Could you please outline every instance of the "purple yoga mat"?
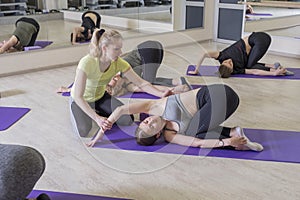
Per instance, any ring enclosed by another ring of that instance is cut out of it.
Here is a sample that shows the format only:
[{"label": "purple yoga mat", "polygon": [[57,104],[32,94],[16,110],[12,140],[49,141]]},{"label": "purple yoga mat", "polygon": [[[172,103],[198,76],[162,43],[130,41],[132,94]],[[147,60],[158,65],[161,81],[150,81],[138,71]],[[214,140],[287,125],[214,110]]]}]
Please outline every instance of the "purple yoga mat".
[{"label": "purple yoga mat", "polygon": [[[63,91],[62,96],[70,96],[70,92],[64,92]],[[68,88],[71,88],[73,85],[73,83],[69,85]]]},{"label": "purple yoga mat", "polygon": [[53,43],[52,41],[36,41],[34,45],[35,46],[30,46],[24,47],[24,51],[36,50],[39,49],[44,48],[49,45]]},{"label": "purple yoga mat", "polygon": [[60,192],[47,191],[39,190],[33,190],[29,195],[27,198],[34,198],[38,196],[39,194],[44,193],[48,195],[51,199],[52,200],[126,200],[123,198],[114,198],[110,197],[96,196],[79,194]]},{"label": "purple yoga mat", "polygon": [[[296,80],[300,79],[300,68],[287,68],[287,70],[288,70],[295,73],[295,75],[291,76],[262,76],[246,74],[238,74],[232,75],[229,77],[240,78],[254,78],[273,79],[292,79]],[[186,75],[193,76],[217,76],[218,66],[201,66],[200,69],[200,73],[199,73],[196,75],[192,75],[188,74],[188,71],[192,71],[195,69],[195,65],[189,65],[186,72]]]},{"label": "purple yoga mat", "polygon": [[36,41],[34,45],[35,46],[40,46],[42,48],[46,48],[44,47],[48,46],[54,42],[50,41]]},{"label": "purple yoga mat", "polygon": [[0,131],[6,130],[7,129],[15,123],[20,119],[28,112],[31,110],[28,108],[9,107],[0,107]]},{"label": "purple yoga mat", "polygon": [[136,143],[134,136],[134,132],[137,125],[131,126],[121,126],[119,129],[116,125],[109,131],[107,131],[103,140],[95,144],[95,148],[104,148],[125,150],[142,151],[161,153],[180,154],[198,156],[220,157],[253,160],[275,161],[280,162],[285,162],[300,163],[300,147],[299,143],[300,139],[300,132],[255,129],[244,129],[246,136],[252,141],[258,142],[264,146],[264,150],[262,152],[246,151],[239,151],[224,149],[203,149],[192,147],[188,147],[167,143],[161,138],[153,146],[141,146]]},{"label": "purple yoga mat", "polygon": [[253,13],[249,14],[245,14],[247,15],[254,16],[274,16],[270,13]]},{"label": "purple yoga mat", "polygon": [[147,99],[158,99],[161,97],[157,97],[153,95],[143,92],[137,92],[133,93],[127,93],[121,96],[118,97],[121,98],[132,98]]},{"label": "purple yoga mat", "polygon": [[24,51],[28,51],[42,49],[42,47],[38,46],[27,46],[29,47],[24,47]]}]

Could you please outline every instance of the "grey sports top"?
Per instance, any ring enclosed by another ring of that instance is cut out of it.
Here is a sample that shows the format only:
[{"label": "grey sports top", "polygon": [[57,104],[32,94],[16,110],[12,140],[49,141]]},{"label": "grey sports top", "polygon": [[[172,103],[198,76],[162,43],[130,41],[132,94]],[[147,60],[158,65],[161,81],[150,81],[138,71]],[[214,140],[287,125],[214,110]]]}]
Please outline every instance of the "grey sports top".
[{"label": "grey sports top", "polygon": [[192,118],[192,116],[186,109],[182,103],[178,94],[170,96],[167,98],[166,107],[162,116],[163,118],[167,120],[174,121],[178,124],[179,128],[179,129],[178,133],[183,134],[185,134],[186,129],[187,129]]}]

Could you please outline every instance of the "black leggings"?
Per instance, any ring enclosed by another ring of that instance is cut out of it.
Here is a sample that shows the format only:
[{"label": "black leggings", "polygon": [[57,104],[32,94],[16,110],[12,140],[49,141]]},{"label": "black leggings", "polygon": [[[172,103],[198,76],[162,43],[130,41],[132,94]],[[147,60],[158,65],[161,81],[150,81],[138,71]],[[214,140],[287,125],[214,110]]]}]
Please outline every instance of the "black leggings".
[{"label": "black leggings", "polygon": [[248,39],[249,44],[251,47],[248,57],[247,67],[245,68],[252,69],[260,69],[269,71],[269,68],[263,66],[265,65],[257,62],[265,55],[271,43],[271,37],[267,34],[263,32],[255,32],[251,34]]},{"label": "black leggings", "polygon": [[204,86],[198,91],[197,96],[198,110],[192,119],[186,132],[186,136],[187,135],[203,139],[222,139],[230,137],[230,128],[225,127],[221,127],[220,124],[222,123],[235,112],[239,104],[239,98],[237,94],[229,86],[220,84],[216,84],[214,85]]},{"label": "black leggings", "polygon": [[94,11],[86,11],[82,16],[82,21],[84,21],[85,15],[89,13],[94,14],[96,16],[97,20],[95,25],[95,29],[96,28],[100,29],[101,17],[102,16],[98,15],[100,14]]},{"label": "black leggings", "polygon": [[[89,133],[89,132],[92,128],[92,120],[71,98],[71,106],[70,104],[72,122],[75,129],[79,134],[82,137],[86,137]],[[123,105],[123,103],[119,101],[119,100],[105,92],[104,96],[100,99],[95,102],[89,103],[89,104],[95,111],[98,115],[105,117],[109,117],[112,112],[118,107]],[[133,123],[133,119],[134,119],[133,115],[123,115],[118,119],[116,123],[119,125],[130,125]]]}]

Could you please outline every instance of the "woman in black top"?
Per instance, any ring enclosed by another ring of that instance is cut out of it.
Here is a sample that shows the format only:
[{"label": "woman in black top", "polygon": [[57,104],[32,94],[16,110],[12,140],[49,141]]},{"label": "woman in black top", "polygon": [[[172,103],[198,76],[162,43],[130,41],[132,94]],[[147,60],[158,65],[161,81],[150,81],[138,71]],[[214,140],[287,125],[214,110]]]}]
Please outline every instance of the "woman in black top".
[{"label": "woman in black top", "polygon": [[219,73],[222,78],[228,78],[232,74],[242,74],[265,75],[275,76],[282,75],[293,75],[278,63],[272,64],[259,63],[258,61],[264,56],[268,49],[270,45],[271,41],[271,37],[267,33],[261,32],[255,32],[248,36],[243,38],[233,44],[220,52],[219,51],[209,52],[204,54],[201,58],[195,70],[187,72],[190,74],[198,74],[200,66],[206,56],[218,60],[221,64],[219,68]]},{"label": "woman in black top", "polygon": [[82,22],[80,27],[75,27],[73,31],[73,33],[71,33],[71,40],[72,44],[76,44],[80,42],[90,41],[88,40],[90,40],[95,29],[96,28],[100,29],[100,25],[101,19],[100,15],[96,12],[92,11],[88,11],[82,14]]}]

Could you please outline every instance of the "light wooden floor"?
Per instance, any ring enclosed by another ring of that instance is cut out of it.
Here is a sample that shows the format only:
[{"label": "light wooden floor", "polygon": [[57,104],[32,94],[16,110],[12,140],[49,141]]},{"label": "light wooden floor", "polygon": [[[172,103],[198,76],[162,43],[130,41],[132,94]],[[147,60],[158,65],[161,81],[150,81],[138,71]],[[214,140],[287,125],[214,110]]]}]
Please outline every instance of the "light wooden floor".
[{"label": "light wooden floor", "polygon": [[[5,131],[0,132],[0,143],[6,143],[28,145],[37,149],[44,155],[47,165],[46,171],[35,188],[54,191],[63,191],[104,196],[130,198],[142,200],[149,199],[247,199],[251,200],[256,199],[300,199],[300,164],[231,159],[138,152],[93,148],[88,150],[84,145],[83,140],[73,133],[70,122],[68,106],[68,98],[56,94],[55,89],[59,86],[69,84],[73,81],[76,65],[62,68],[0,78],[0,90],[2,94],[0,101],[0,106],[8,106],[27,107],[33,109],[17,123]],[[187,77],[191,83],[204,84],[224,82],[236,90],[240,97],[241,102],[237,111],[225,124],[229,126],[239,125],[246,128],[251,128],[298,131],[300,135],[300,89],[300,80],[242,79],[235,78],[223,79],[213,78]],[[164,61],[159,73],[162,76],[176,77],[185,74],[187,64],[198,62],[198,55],[203,46],[206,50],[223,49],[225,45],[206,42],[200,45],[196,44],[166,49]],[[279,61],[284,65],[290,67],[300,67],[300,60],[268,54],[262,60],[271,63]],[[211,60],[205,60],[206,64],[211,64]]]}]

